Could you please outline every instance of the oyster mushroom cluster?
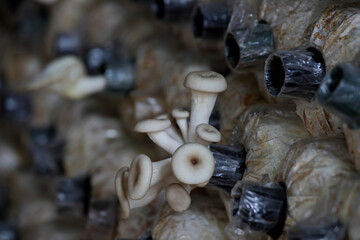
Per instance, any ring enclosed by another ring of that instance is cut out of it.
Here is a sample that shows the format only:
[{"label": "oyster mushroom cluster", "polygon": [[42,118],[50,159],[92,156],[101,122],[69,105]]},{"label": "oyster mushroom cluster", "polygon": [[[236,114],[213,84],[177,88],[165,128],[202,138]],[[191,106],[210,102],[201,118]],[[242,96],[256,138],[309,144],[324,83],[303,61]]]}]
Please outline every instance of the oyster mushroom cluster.
[{"label": "oyster mushroom cluster", "polygon": [[192,105],[191,106],[191,115],[188,111],[180,109],[174,109],[171,113],[171,117],[174,118],[179,131],[172,125],[172,121],[168,115],[162,115],[154,119],[150,119],[139,122],[134,128],[135,132],[146,133],[153,142],[170,154],[170,158],[154,162],[147,156],[143,154],[136,156],[131,163],[130,168],[126,167],[121,168],[117,173],[115,180],[115,184],[117,195],[122,209],[121,218],[127,218],[130,214],[130,209],[140,207],[146,205],[156,198],[159,193],[166,188],[166,198],[169,205],[174,211],[184,211],[189,207],[191,202],[190,195],[191,190],[197,187],[204,187],[209,181],[213,174],[215,166],[215,161],[213,155],[209,149],[209,144],[213,142],[219,142],[221,139],[221,134],[217,129],[208,124],[210,116],[215,104],[218,93],[225,91],[228,86],[224,77],[216,72],[208,71],[199,71],[188,74],[185,79],[184,86],[191,90]]}]

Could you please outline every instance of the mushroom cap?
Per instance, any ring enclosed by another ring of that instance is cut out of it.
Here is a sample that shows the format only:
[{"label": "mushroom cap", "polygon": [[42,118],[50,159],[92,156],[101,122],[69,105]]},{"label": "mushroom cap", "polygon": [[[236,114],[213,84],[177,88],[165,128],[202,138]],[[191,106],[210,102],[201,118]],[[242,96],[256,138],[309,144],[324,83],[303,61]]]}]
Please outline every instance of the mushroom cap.
[{"label": "mushroom cap", "polygon": [[227,83],[225,79],[221,74],[211,71],[195,71],[197,72],[192,72],[187,75],[185,79],[184,86],[187,88],[199,91],[213,93],[217,93],[225,91],[227,87]]},{"label": "mushroom cap", "polygon": [[126,183],[127,181],[129,168],[128,167],[124,167],[117,171],[115,182],[115,187],[118,199],[120,203],[121,211],[121,218],[124,219],[128,218],[130,214],[130,205],[128,199],[126,195],[125,189],[127,188]]},{"label": "mushroom cap", "polygon": [[169,185],[166,189],[166,198],[170,206],[174,211],[179,212],[184,211],[189,208],[189,207],[191,203],[191,199],[189,194],[183,186],[177,183],[174,183]]},{"label": "mushroom cap", "polygon": [[152,163],[151,159],[147,156],[145,154],[141,154],[137,156],[133,159],[133,160],[130,167],[128,181],[128,187],[129,197],[136,200],[144,197],[150,187],[153,172]]},{"label": "mushroom cap", "polygon": [[176,119],[180,119],[184,118],[184,119],[189,117],[190,116],[189,111],[184,110],[179,108],[176,108],[172,110],[172,116]]},{"label": "mushroom cap", "polygon": [[196,143],[188,143],[184,144],[176,150],[172,157],[172,169],[175,176],[179,181],[183,183],[192,185],[201,184],[208,181],[212,176],[215,167],[215,163],[214,158],[210,150],[206,147],[200,144]]},{"label": "mushroom cap", "polygon": [[161,131],[166,129],[170,127],[171,125],[171,121],[168,119],[149,119],[142,121],[138,122],[134,128],[134,131],[142,133],[155,132]]},{"label": "mushroom cap", "polygon": [[199,124],[196,128],[196,133],[199,138],[205,141],[210,142],[219,142],[221,139],[221,134],[217,129],[212,126],[208,124]]},{"label": "mushroom cap", "polygon": [[169,119],[169,118],[168,114],[162,114],[154,118],[156,119],[160,119],[161,120],[165,119]]}]

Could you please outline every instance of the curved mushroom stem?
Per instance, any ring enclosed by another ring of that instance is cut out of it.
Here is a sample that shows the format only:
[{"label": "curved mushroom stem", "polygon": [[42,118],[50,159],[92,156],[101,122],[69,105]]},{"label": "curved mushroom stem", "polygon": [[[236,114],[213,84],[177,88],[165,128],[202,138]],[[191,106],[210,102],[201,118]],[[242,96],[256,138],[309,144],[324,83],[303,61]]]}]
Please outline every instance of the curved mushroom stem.
[{"label": "curved mushroom stem", "polygon": [[190,122],[188,134],[188,142],[196,142],[196,135],[195,130],[198,125],[204,123],[208,123],[210,116],[216,102],[217,94],[226,90],[227,84],[225,78],[221,75],[215,72],[209,71],[200,71],[196,72],[193,72],[187,75],[185,79],[184,86],[187,88],[191,89],[192,96],[192,100]]},{"label": "curved mushroom stem", "polygon": [[[183,144],[184,142],[184,140],[182,138],[173,126],[168,127],[165,131],[169,136],[170,137],[177,141],[178,143]],[[164,115],[161,115],[155,118],[158,119],[169,119],[167,114],[162,114]]]},{"label": "curved mushroom stem", "polygon": [[179,109],[175,109],[172,111],[172,115],[176,120],[176,122],[178,126],[179,127],[184,140],[186,142],[188,138],[188,122],[189,112],[185,110]]},{"label": "curved mushroom stem", "polygon": [[209,93],[192,90],[192,103],[190,119],[190,123],[188,133],[188,141],[191,142],[195,142],[196,140],[196,134],[195,130],[198,125],[204,123],[208,123],[210,116],[215,104],[217,96],[217,93]]},{"label": "curved mushroom stem", "polygon": [[150,139],[156,144],[162,148],[169,153],[172,154],[179,148],[182,144],[177,141],[171,137],[165,132],[167,131],[158,131],[160,132],[155,132],[147,133]]},{"label": "curved mushroom stem", "polygon": [[147,133],[149,137],[153,142],[166,151],[171,154],[175,152],[177,148],[181,146],[182,143],[170,137],[166,130],[171,127],[171,123],[169,119],[150,119],[139,122],[135,127],[134,130],[137,132]]},{"label": "curved mushroom stem", "polygon": [[179,182],[172,176],[170,168],[170,176],[166,176],[164,179],[164,175],[167,175],[165,167],[170,164],[170,159],[165,160],[161,161],[159,166],[153,166],[153,173],[154,177],[152,180],[154,184],[148,189],[143,197],[139,199],[134,199],[130,198],[128,189],[130,185],[129,179],[132,179],[128,168],[126,167],[122,168],[117,172],[115,180],[115,185],[117,196],[119,200],[121,209],[121,218],[124,219],[128,218],[130,215],[130,209],[136,208],[144,206],[148,204],[155,199],[164,187],[169,184],[176,182]]}]

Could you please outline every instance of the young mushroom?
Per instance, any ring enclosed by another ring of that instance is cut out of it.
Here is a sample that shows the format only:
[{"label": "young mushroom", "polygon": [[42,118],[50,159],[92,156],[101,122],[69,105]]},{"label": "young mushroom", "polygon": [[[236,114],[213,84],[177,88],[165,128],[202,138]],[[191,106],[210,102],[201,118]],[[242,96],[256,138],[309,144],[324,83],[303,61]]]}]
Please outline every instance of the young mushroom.
[{"label": "young mushroom", "polygon": [[202,184],[210,180],[214,171],[215,164],[213,155],[208,148],[200,144],[196,143],[186,143],[177,149],[173,155],[171,163],[173,172],[176,178],[182,183],[191,185]]},{"label": "young mushroom", "polygon": [[165,131],[171,127],[171,121],[168,119],[149,119],[140,122],[136,124],[135,129],[134,127],[135,132],[146,133],[148,134],[149,138],[159,146],[169,153],[171,154],[175,152],[177,148],[181,146],[182,143],[180,143],[171,137]]},{"label": "young mushroom", "polygon": [[197,137],[195,131],[197,126],[202,123],[208,123],[211,113],[214,107],[218,92],[219,93],[225,91],[227,87],[227,83],[224,77],[216,72],[208,71],[199,71],[190,73],[186,76],[184,84],[185,87],[191,89],[192,97],[192,103],[190,119],[190,124],[188,132],[188,142],[195,142]]},{"label": "young mushroom", "polygon": [[94,93],[102,91],[106,86],[106,78],[100,75],[91,77],[86,75],[85,68],[81,61],[77,57],[73,56],[65,56],[51,62],[42,72],[25,87],[25,89],[30,91],[48,87],[52,90],[68,98],[73,99],[78,99]]},{"label": "young mushroom", "polygon": [[176,108],[172,111],[172,115],[176,120],[176,122],[178,126],[179,127],[183,137],[184,141],[187,141],[188,137],[187,135],[188,133],[188,122],[187,122],[190,115],[188,111],[177,108]]},{"label": "young mushroom", "polygon": [[177,181],[173,175],[171,169],[171,160],[170,158],[156,162],[152,162],[150,158],[144,154],[140,154],[132,161],[129,172],[128,183],[128,190],[130,198],[136,200],[143,198],[149,191],[153,192],[155,196],[167,185]]},{"label": "young mushroom", "polygon": [[175,211],[178,212],[184,211],[189,208],[189,207],[191,203],[191,199],[188,190],[182,185],[178,183],[174,183],[169,185],[166,189],[166,198],[170,207]]},{"label": "young mushroom", "polygon": [[217,129],[212,126],[208,124],[201,124],[196,127],[197,141],[199,143],[205,146],[209,146],[209,144],[215,142],[219,142],[221,139],[221,134]]}]

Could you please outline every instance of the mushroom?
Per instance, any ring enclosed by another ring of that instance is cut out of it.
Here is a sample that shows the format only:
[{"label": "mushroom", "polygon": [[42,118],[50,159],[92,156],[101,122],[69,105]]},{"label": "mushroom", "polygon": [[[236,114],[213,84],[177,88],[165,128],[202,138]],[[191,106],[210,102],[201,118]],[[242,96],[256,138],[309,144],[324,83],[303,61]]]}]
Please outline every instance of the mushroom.
[{"label": "mushroom", "polygon": [[202,123],[208,123],[209,119],[217,98],[217,94],[226,90],[227,84],[225,78],[221,75],[215,72],[211,71],[199,71],[190,73],[186,76],[184,84],[185,87],[191,89],[192,95],[192,103],[190,120],[190,124],[188,134],[188,142],[196,142],[196,135],[195,130],[198,125]]},{"label": "mushroom", "polygon": [[170,207],[175,211],[178,212],[184,211],[189,208],[189,207],[191,203],[191,199],[189,193],[186,188],[182,185],[177,183],[174,183],[169,185],[166,189],[166,198]]},{"label": "mushroom", "polygon": [[[130,173],[128,167],[123,167],[117,172],[115,180],[115,185],[117,196],[119,200],[121,209],[121,218],[124,219],[128,218],[130,214],[130,210],[134,208],[138,208],[144,206],[148,204],[155,199],[160,192],[164,186],[163,185],[155,187],[149,189],[144,196],[140,199],[133,199],[129,197],[129,192],[127,191],[129,188],[129,181]],[[156,176],[156,174],[153,175]],[[162,160],[165,161],[167,160]],[[175,178],[174,179],[176,182]]]},{"label": "mushroom", "polygon": [[127,180],[128,178],[129,168],[127,167],[123,167],[117,172],[115,180],[115,187],[118,199],[119,199],[121,210],[121,218],[124,219],[128,218],[130,214],[130,207],[129,200],[128,200],[126,192],[125,192]]},{"label": "mushroom", "polygon": [[189,117],[189,113],[188,111],[177,108],[176,108],[172,111],[172,115],[176,120],[176,122],[178,126],[179,127],[182,134],[184,140],[187,141],[188,137],[187,135],[188,133],[188,122],[187,122]]},{"label": "mushroom", "polygon": [[129,172],[128,183],[128,190],[130,198],[136,200],[143,198],[149,191],[150,188],[154,196],[158,195],[163,188],[167,185],[171,183],[178,182],[172,173],[171,166],[171,160],[170,158],[156,162],[152,162],[150,158],[144,154],[140,154],[132,161]]},{"label": "mushroom", "polygon": [[26,90],[35,90],[43,88],[48,87],[59,94],[71,99],[78,99],[94,93],[102,91],[106,86],[106,78],[103,76],[94,76],[90,77],[86,75],[85,69],[81,61],[77,57],[73,56],[66,56],[55,60],[48,64],[44,70],[25,87]]},{"label": "mushroom", "polygon": [[[172,138],[178,142],[182,144],[184,143],[184,139],[180,136],[177,130],[171,125],[168,129],[165,130],[166,133]],[[154,119],[169,119],[169,118],[168,114],[163,114],[159,116]]]},{"label": "mushroom", "polygon": [[166,129],[170,128],[171,126],[171,121],[168,119],[149,119],[147,120],[141,121],[137,123],[134,129],[137,132],[143,133],[147,133],[150,139],[159,146],[169,153],[172,154],[176,151],[177,148],[181,146],[181,143],[180,143],[171,137],[166,133]]},{"label": "mushroom", "polygon": [[212,126],[208,124],[201,124],[196,127],[197,141],[199,143],[203,145],[208,146],[213,142],[219,142],[221,139],[221,134],[217,129]]},{"label": "mushroom", "polygon": [[173,172],[176,178],[182,183],[192,185],[200,185],[205,183],[210,180],[214,171],[215,164],[213,155],[208,148],[200,144],[196,143],[186,143],[177,149],[173,155],[171,163]]}]

